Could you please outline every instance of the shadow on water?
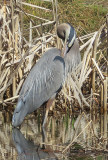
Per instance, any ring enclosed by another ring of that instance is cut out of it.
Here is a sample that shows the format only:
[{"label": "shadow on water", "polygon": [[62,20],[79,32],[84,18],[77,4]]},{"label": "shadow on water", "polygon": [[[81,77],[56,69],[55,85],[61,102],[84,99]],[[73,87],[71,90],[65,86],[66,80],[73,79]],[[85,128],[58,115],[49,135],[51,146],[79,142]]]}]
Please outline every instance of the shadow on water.
[{"label": "shadow on water", "polygon": [[84,113],[77,115],[73,114],[69,116],[69,113],[65,115],[60,113],[56,115],[50,116],[48,118],[48,122],[46,130],[42,130],[41,123],[41,118],[39,115],[37,118],[33,115],[29,115],[24,121],[20,129],[12,129],[11,122],[11,118],[9,118],[9,114],[6,112],[0,112],[0,160],[13,160],[11,159],[18,160],[58,160],[56,159],[63,160],[108,160],[108,130],[107,132],[108,124],[108,118],[107,114],[103,115],[98,113],[94,115],[92,114]]},{"label": "shadow on water", "polygon": [[15,146],[17,150],[18,154],[18,159],[31,160],[35,160],[33,159],[37,160],[44,159],[53,160],[57,160],[57,159],[52,150],[49,149],[51,148],[43,149],[39,146],[41,145],[34,145],[34,143],[26,139],[22,133],[21,134],[20,130],[16,129],[13,129],[12,136],[14,143]]}]

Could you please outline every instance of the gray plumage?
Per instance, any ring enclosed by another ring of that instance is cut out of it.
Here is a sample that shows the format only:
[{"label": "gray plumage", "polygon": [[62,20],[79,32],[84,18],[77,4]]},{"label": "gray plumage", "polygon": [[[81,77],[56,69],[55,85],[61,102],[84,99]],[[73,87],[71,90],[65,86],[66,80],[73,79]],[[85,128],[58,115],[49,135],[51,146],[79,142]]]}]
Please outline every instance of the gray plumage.
[{"label": "gray plumage", "polygon": [[66,73],[65,73],[67,77],[67,74],[72,72],[77,66],[80,62],[81,60],[81,58],[79,48],[79,44],[77,39],[76,38],[72,47],[67,54],[68,55],[64,57],[65,65]]},{"label": "gray plumage", "polygon": [[[29,74],[26,80],[25,81],[20,93],[20,99],[21,99],[27,103],[33,106],[37,106],[37,108],[50,98],[52,96],[53,96],[62,84],[63,82],[65,73],[64,72],[64,60],[60,57],[60,50],[59,50],[55,48],[52,49],[47,51],[37,63],[33,68]],[[29,111],[30,113],[31,111],[31,107]],[[61,60],[59,59],[61,58]],[[31,97],[30,95],[31,93]],[[40,98],[41,96],[41,100]]]},{"label": "gray plumage", "polygon": [[24,83],[20,92],[20,93],[16,109],[15,110],[13,116],[12,124],[16,127],[20,125],[26,115],[32,112],[38,108],[44,103],[48,101],[49,99],[53,99],[60,90],[63,84],[68,73],[72,71],[73,67],[75,68],[79,63],[80,62],[80,58],[79,45],[76,39],[76,34],[74,28],[69,24],[64,23],[58,26],[57,31],[58,36],[66,42],[66,48],[64,59],[61,55],[61,51],[57,48],[53,48],[44,53],[44,54],[32,69],[29,74]]}]

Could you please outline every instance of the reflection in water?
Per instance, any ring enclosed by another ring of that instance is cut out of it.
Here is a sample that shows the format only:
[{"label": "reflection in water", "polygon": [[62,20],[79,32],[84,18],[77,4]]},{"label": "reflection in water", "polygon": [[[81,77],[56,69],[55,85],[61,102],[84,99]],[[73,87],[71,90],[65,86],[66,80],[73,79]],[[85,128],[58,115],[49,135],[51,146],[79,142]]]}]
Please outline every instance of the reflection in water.
[{"label": "reflection in water", "polygon": [[[87,160],[85,159],[89,158],[92,160],[107,160],[108,158],[108,136],[106,130],[107,132],[108,117],[107,115],[103,117],[102,115],[96,114],[95,119],[94,117],[92,121],[93,114],[92,116],[88,114],[85,115],[84,113],[77,115],[79,116],[75,115],[70,116],[69,114],[65,115],[61,115],[60,113],[54,117],[50,116],[48,118],[48,122],[47,130],[43,132],[46,134],[43,137],[39,116],[36,120],[36,117],[30,116],[25,120],[21,127],[20,131],[17,129],[12,130],[11,122],[5,118],[5,122],[2,112],[0,112],[0,160],[13,160],[11,159],[18,160],[24,160],[28,159],[32,160],[38,160],[39,158],[44,160],[47,159],[52,160],[52,159],[56,160],[56,156],[57,156],[59,160],[78,160]],[[45,150],[41,148],[44,146],[42,145],[45,144]],[[70,143],[72,145],[67,148]],[[61,153],[64,152],[64,154]],[[63,151],[66,150],[65,152]],[[44,139],[44,143],[43,142]]]},{"label": "reflection in water", "polygon": [[34,143],[25,139],[25,138],[22,134],[18,129],[13,129],[13,133],[12,135],[14,143],[18,153],[18,160],[22,160],[20,159],[27,160],[39,160],[43,159],[52,160],[57,160],[57,158],[55,158],[55,155],[50,150],[48,151],[41,149],[39,145],[34,145]]}]

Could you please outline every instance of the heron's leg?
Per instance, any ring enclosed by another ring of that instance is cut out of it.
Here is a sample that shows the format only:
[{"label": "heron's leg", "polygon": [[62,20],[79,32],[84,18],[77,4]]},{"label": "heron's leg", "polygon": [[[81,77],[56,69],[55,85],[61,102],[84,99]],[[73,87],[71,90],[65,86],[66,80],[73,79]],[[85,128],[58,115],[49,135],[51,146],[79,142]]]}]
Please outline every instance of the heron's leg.
[{"label": "heron's leg", "polygon": [[43,113],[42,124],[44,121],[44,119],[46,111],[46,106],[47,102],[43,104]]},{"label": "heron's leg", "polygon": [[46,111],[43,123],[43,126],[44,128],[46,123],[49,110],[54,100],[54,98],[50,99],[49,99],[46,105]]}]

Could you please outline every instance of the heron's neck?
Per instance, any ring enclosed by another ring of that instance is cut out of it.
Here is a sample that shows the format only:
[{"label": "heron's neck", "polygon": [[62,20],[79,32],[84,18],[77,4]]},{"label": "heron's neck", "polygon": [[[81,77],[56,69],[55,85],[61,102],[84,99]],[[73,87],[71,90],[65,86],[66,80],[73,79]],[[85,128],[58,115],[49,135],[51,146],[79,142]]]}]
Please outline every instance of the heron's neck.
[{"label": "heron's neck", "polygon": [[80,54],[79,48],[79,44],[77,40],[76,39],[73,45],[73,47],[72,45],[69,51],[69,53],[68,51],[64,58],[66,68],[65,66],[66,74],[66,76],[69,72],[70,74],[76,67],[80,62],[81,59]]}]

